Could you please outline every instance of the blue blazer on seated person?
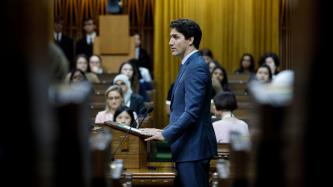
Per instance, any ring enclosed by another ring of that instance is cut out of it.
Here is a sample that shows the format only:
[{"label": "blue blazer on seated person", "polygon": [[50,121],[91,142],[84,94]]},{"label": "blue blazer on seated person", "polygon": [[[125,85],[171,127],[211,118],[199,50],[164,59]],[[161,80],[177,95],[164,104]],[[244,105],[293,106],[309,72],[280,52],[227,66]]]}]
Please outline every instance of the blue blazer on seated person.
[{"label": "blue blazer on seated person", "polygon": [[162,133],[166,141],[170,143],[171,150],[174,162],[196,161],[197,160],[208,159],[217,154],[217,144],[211,120],[210,112],[211,92],[211,78],[208,67],[199,52],[195,52],[190,56],[182,66],[178,74],[178,76],[173,89],[170,108],[170,121],[168,125]]}]

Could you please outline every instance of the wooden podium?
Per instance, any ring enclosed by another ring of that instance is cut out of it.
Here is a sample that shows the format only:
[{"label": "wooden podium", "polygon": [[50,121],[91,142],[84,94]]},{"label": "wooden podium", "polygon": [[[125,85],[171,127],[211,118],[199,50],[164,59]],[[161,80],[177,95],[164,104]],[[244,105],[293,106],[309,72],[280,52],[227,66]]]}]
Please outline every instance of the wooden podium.
[{"label": "wooden podium", "polygon": [[134,128],[130,128],[129,126],[116,123],[117,122],[108,121],[103,124],[104,128],[110,129],[112,136],[112,141],[111,145],[112,155],[115,159],[122,159],[124,162],[124,169],[138,169],[147,167],[147,156],[148,158],[147,149],[147,142],[144,141],[144,138],[147,138],[148,136],[142,134],[138,129]]}]

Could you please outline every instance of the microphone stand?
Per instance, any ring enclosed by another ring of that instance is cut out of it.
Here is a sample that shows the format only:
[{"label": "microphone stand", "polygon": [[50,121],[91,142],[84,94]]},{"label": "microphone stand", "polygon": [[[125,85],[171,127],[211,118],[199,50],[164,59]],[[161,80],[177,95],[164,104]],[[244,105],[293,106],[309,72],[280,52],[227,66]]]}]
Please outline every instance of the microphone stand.
[{"label": "microphone stand", "polygon": [[148,115],[150,113],[153,111],[153,108],[150,108],[146,110],[146,113],[143,117],[140,123],[140,118],[139,120],[136,128],[139,129],[139,128],[142,124],[145,119]]}]

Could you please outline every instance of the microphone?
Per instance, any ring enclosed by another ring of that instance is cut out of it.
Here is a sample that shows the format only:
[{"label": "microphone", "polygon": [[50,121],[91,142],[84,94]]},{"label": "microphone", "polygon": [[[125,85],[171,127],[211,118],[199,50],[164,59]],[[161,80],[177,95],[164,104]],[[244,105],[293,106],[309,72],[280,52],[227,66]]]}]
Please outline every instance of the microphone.
[{"label": "microphone", "polygon": [[139,123],[138,123],[136,128],[139,128],[142,124],[145,119],[148,115],[147,114],[151,113],[153,111],[153,107],[152,107],[147,108],[149,109],[145,108],[146,110],[145,116],[144,114],[143,117],[141,121],[141,123],[139,119]]},{"label": "microphone", "polygon": [[[143,116],[141,115],[145,114],[145,116],[152,111],[152,109],[148,109],[145,107],[141,109],[135,120],[134,119],[131,125],[130,123],[130,126],[125,133],[125,135],[122,139],[117,147],[113,153],[112,156],[113,159],[111,160],[114,160],[114,156],[117,152],[120,147],[123,143],[126,138],[128,137],[129,133],[129,132],[132,128],[132,127],[136,122],[139,118],[139,116]],[[144,116],[143,119],[145,118]]]}]

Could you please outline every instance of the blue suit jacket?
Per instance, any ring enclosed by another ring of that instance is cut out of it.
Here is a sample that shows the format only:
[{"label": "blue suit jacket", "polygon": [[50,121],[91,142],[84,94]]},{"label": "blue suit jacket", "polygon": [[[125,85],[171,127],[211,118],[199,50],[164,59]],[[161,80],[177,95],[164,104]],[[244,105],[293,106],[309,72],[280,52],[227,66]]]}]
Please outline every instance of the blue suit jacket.
[{"label": "blue suit jacket", "polygon": [[212,125],[210,113],[211,85],[211,78],[208,67],[198,51],[190,56],[184,64],[179,73],[173,89],[170,108],[171,112],[170,117],[170,121],[168,125],[162,133],[165,138],[171,145],[171,150],[174,162],[194,161],[212,157],[212,156],[217,154],[217,145],[214,131]]}]

